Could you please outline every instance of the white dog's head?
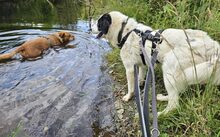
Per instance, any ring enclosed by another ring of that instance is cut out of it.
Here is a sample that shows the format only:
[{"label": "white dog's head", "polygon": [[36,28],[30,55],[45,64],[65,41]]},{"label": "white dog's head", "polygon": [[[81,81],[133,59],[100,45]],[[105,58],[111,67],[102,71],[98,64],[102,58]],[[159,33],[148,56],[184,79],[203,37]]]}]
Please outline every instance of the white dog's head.
[{"label": "white dog's head", "polygon": [[101,37],[103,35],[109,35],[110,32],[111,34],[114,29],[115,32],[119,32],[121,27],[122,22],[126,20],[128,17],[121,13],[122,12],[115,11],[113,11],[111,12],[103,14],[98,20],[97,23],[97,28],[99,32],[98,38],[99,37]]},{"label": "white dog's head", "polygon": [[112,24],[112,19],[109,13],[107,13],[103,15],[98,19],[97,26],[97,28],[99,32],[98,36],[96,37],[98,38],[102,37],[103,34],[107,34],[111,24]]},{"label": "white dog's head", "polygon": [[[120,31],[122,27],[122,23],[126,21],[128,18],[129,17],[125,15],[120,12],[116,11],[111,11],[111,12],[101,15],[97,22],[97,28],[99,32],[99,35],[98,33],[97,38],[105,37],[113,46],[117,47],[118,40],[118,36]],[[123,34],[127,33],[127,32],[124,28]],[[128,28],[127,24],[125,28]],[[130,22],[130,19],[129,20]]]},{"label": "white dog's head", "polygon": [[142,31],[151,30],[153,29],[143,24],[137,22],[136,20],[125,15],[120,12],[116,11],[111,11],[111,12],[101,15],[99,19],[97,21],[97,26],[96,30],[98,30],[99,34],[98,33],[97,38],[105,37],[114,47],[118,47],[118,45],[121,41],[123,37],[124,36],[128,33],[134,29],[138,29]]}]

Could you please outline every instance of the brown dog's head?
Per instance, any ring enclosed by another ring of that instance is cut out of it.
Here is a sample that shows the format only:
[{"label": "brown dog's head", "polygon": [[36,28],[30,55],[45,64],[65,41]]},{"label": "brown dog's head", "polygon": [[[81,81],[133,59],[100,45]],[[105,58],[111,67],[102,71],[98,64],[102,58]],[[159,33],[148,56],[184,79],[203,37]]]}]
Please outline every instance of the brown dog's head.
[{"label": "brown dog's head", "polygon": [[62,41],[62,43],[68,43],[70,41],[75,39],[74,35],[69,32],[60,31],[62,32],[58,32],[58,34]]}]

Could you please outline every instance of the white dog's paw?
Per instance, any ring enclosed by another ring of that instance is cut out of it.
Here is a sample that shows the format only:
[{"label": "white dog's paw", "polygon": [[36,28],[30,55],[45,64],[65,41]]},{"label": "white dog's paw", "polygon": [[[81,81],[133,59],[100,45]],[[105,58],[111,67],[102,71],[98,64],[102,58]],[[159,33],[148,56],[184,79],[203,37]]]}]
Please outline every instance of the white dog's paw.
[{"label": "white dog's paw", "polygon": [[126,102],[130,100],[131,99],[131,95],[129,94],[127,94],[121,99]]},{"label": "white dog's paw", "polygon": [[162,100],[160,99],[164,96],[161,94],[157,94],[157,100]]},{"label": "white dog's paw", "polygon": [[168,96],[165,96],[161,94],[157,94],[157,100],[162,101],[168,101]]}]

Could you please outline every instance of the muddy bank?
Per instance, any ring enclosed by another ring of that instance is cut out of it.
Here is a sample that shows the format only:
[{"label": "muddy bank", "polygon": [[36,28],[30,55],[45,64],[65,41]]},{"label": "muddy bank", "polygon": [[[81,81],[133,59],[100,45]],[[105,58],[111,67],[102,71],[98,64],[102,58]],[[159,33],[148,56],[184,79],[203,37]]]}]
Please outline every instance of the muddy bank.
[{"label": "muddy bank", "polygon": [[[105,72],[106,68],[105,62],[103,57],[110,49],[107,43],[97,40],[93,37],[85,33],[73,32],[77,39],[69,44],[77,45],[75,49],[62,49],[58,51],[50,50],[48,54],[41,59],[34,61],[25,61],[23,62],[16,60],[0,64],[0,136],[8,135],[18,127],[18,131],[17,136],[24,136],[37,137],[46,136],[50,137],[59,136],[65,137],[70,136],[106,136],[113,135],[115,131],[115,126],[113,121],[114,109],[114,103],[112,89],[112,84],[110,79]],[[0,37],[1,53],[10,50],[13,46],[18,45],[29,39],[53,31],[31,30],[21,30],[17,31],[0,32]],[[18,126],[19,122],[21,126]]]}]

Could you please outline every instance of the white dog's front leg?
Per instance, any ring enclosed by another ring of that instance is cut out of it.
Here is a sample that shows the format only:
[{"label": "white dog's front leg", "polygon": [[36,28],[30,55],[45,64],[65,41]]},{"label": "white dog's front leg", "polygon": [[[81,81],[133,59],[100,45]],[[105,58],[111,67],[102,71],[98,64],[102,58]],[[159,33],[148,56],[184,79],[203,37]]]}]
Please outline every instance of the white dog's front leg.
[{"label": "white dog's front leg", "polygon": [[126,74],[128,85],[128,93],[123,97],[123,101],[129,101],[129,98],[130,100],[134,93],[134,68],[128,68],[130,69],[126,69]]}]

